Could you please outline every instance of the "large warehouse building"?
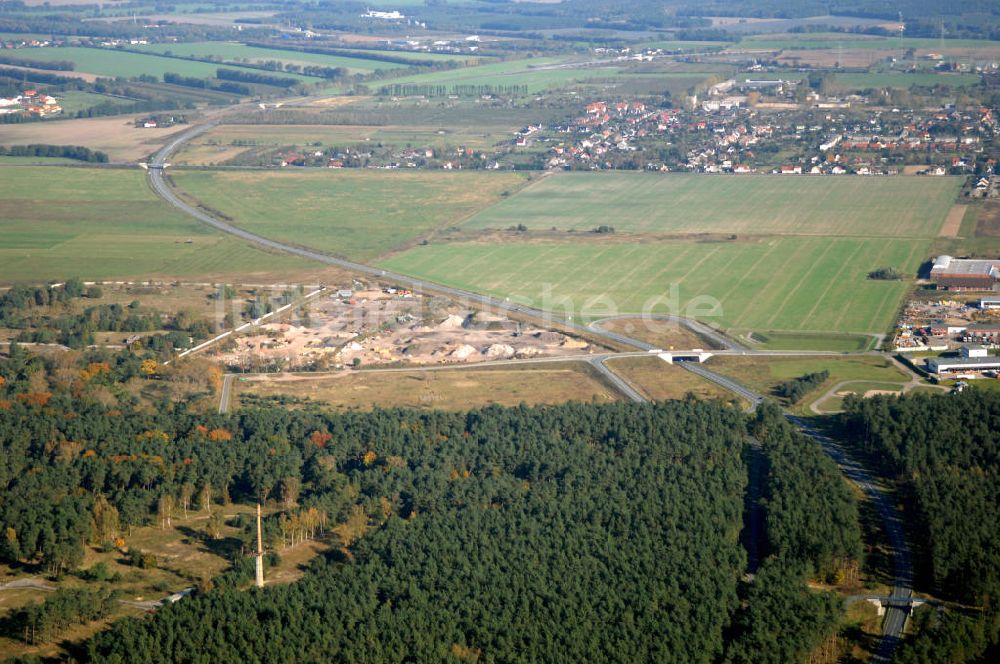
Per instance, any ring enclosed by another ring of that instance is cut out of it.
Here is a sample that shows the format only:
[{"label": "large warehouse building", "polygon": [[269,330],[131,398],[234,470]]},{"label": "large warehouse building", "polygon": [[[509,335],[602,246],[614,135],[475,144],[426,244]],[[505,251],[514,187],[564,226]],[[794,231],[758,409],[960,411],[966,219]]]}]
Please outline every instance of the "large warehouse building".
[{"label": "large warehouse building", "polygon": [[1000,279],[1000,260],[958,259],[945,255],[935,258],[931,271],[931,279],[935,281],[938,287],[953,291],[987,291],[996,290]]},{"label": "large warehouse building", "polygon": [[986,348],[979,346],[970,347],[966,346],[961,349],[960,356],[955,358],[931,357],[926,359],[926,364],[929,371],[938,375],[951,374],[961,374],[965,375],[990,371],[1000,371],[1000,357],[990,356]]}]

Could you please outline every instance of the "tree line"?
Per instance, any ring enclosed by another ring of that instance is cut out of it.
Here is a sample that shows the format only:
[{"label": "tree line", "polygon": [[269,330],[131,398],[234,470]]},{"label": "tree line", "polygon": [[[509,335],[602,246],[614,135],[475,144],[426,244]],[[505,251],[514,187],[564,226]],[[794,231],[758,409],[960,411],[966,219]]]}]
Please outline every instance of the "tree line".
[{"label": "tree line", "polygon": [[818,372],[814,372],[780,383],[775,389],[775,394],[780,397],[785,399],[791,404],[797,403],[808,393],[820,385],[829,378],[829,371],[823,370]]},{"label": "tree line", "polygon": [[289,77],[281,77],[231,69],[220,68],[216,70],[216,78],[226,81],[234,81],[242,83],[265,85],[284,88],[290,88],[301,82],[297,79]]},{"label": "tree line", "polygon": [[60,158],[66,158],[91,163],[108,163],[108,157],[106,153],[81,146],[56,145],[44,144],[32,144],[28,145],[22,145],[0,146],[0,156],[12,156],[17,157],[26,156]]}]

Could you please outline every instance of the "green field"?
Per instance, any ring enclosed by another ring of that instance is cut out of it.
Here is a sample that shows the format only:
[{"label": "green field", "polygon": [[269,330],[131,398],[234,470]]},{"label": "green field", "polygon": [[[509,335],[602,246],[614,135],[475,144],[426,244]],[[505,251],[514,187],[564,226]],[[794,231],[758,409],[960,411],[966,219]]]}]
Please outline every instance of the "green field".
[{"label": "green field", "polygon": [[868,178],[671,175],[616,173],[551,175],[515,196],[474,216],[467,225],[472,228],[508,228],[513,222],[525,224],[529,229],[589,231],[601,225],[612,225],[617,232],[646,233],[701,233],[788,234],[875,237],[936,237],[961,185],[961,178]]},{"label": "green field", "polygon": [[[216,57],[228,63],[248,62],[252,64],[264,61],[277,61],[305,66],[310,65],[329,67],[343,67],[352,73],[369,73],[378,69],[389,70],[402,68],[407,65],[370,59],[338,56],[257,47],[235,42],[192,42],[171,44],[153,44],[137,47],[141,50],[151,53],[170,53],[176,56],[204,58],[205,57]],[[432,55],[424,59],[434,59]]]},{"label": "green field", "polygon": [[668,305],[658,298],[668,299],[672,283],[678,286],[679,314],[694,316],[732,331],[775,330],[856,333],[885,332],[908,285],[904,282],[869,281],[865,274],[878,265],[894,265],[913,273],[926,256],[929,240],[899,240],[890,242],[874,239],[776,237],[761,241],[706,242],[688,241],[637,242],[523,243],[492,245],[477,243],[424,245],[382,261],[383,267],[440,283],[475,290],[586,318],[622,313],[669,313]]},{"label": "green field", "polygon": [[172,175],[179,189],[232,218],[242,227],[267,237],[287,241],[359,260],[366,260],[401,247],[432,230],[459,224],[468,216],[499,199],[502,192],[515,192],[525,181],[524,175],[468,172],[452,173],[441,171],[377,171],[348,170],[224,173],[176,172]]},{"label": "green field", "polygon": [[851,91],[882,88],[908,89],[913,86],[931,87],[937,85],[944,85],[954,87],[967,87],[979,84],[982,77],[972,74],[934,73],[839,73],[834,75],[831,88],[840,91]]},{"label": "green field", "polygon": [[17,156],[10,156],[4,155],[0,157],[0,165],[15,165],[19,166],[30,165],[78,165],[82,162],[73,159],[57,157]]},{"label": "green field", "polygon": [[[830,375],[821,385],[809,392],[795,408],[796,412],[807,412],[808,405],[820,397],[837,384],[847,381],[853,381],[844,387],[845,391],[860,387],[862,394],[869,389],[898,390],[912,378],[883,357],[868,356],[812,358],[753,357],[715,356],[708,363],[712,370],[735,379],[760,394],[773,395],[775,389],[780,383],[811,373],[827,371]],[[824,408],[834,410],[841,406],[843,400],[837,396],[820,404]]]},{"label": "green field", "polygon": [[814,351],[854,352],[870,350],[875,338],[869,336],[844,334],[785,332],[764,330],[754,330],[752,347],[756,349],[764,350],[775,349]]},{"label": "green field", "polygon": [[[9,57],[40,61],[71,61],[75,63],[75,70],[106,77],[136,77],[143,74],[156,76],[162,79],[164,73],[170,72],[190,77],[203,78],[213,78],[221,64],[184,60],[102,48],[63,47],[57,48],[21,49],[10,51],[5,55]],[[321,79],[283,72],[273,74],[293,78],[307,82],[314,82]],[[269,74],[260,70],[243,68],[247,72]],[[237,65],[226,65],[226,67],[240,69]]]},{"label": "green field", "polygon": [[78,111],[101,105],[110,104],[118,106],[130,105],[134,102],[128,100],[90,92],[80,91],[67,91],[58,94],[58,100],[63,109],[64,114],[69,115],[74,114]]},{"label": "green field", "polygon": [[146,185],[142,171],[88,168],[22,167],[0,166],[0,282],[53,280],[76,276],[86,279],[135,278],[158,276],[203,276],[241,273],[248,275],[307,267],[298,259],[265,253],[237,240],[216,233],[162,203]]}]

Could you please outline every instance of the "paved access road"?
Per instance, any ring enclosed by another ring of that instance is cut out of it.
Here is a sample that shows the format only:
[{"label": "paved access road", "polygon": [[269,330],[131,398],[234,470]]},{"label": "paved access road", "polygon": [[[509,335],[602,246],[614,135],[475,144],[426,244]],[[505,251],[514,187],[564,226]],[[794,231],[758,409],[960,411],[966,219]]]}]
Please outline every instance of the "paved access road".
[{"label": "paved access road", "polygon": [[223,414],[228,413],[232,397],[232,383],[236,376],[233,374],[225,374],[223,377],[219,409],[218,413]]}]

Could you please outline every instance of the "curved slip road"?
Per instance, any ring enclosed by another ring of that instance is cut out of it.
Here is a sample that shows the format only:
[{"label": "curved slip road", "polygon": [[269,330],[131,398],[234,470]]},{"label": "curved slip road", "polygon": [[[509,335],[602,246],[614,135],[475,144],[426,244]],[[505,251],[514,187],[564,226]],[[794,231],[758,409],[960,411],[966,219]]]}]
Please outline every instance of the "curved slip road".
[{"label": "curved slip road", "polygon": [[[213,121],[178,134],[153,157],[148,170],[151,188],[165,201],[186,214],[216,229],[261,246],[374,277],[406,285],[416,291],[434,292],[505,311],[524,314],[560,324],[581,332],[590,332],[646,352],[652,348],[649,344],[601,329],[599,325],[587,326],[553,317],[551,313],[472,292],[419,280],[297,246],[268,239],[226,222],[181,200],[164,180],[163,173],[167,159],[187,141],[215,127],[218,123]],[[838,464],[846,476],[856,483],[873,502],[883,521],[894,559],[894,586],[891,594],[894,598],[912,598],[912,569],[903,526],[884,489],[875,485],[867,471],[847,456],[839,445],[801,420],[789,415],[788,419],[805,433],[815,439]],[[909,599],[903,604],[892,604],[887,608],[883,626],[883,637],[873,661],[887,663],[900,639],[908,613]],[[754,404],[759,404],[764,397],[732,380],[695,363],[681,362],[684,368],[735,392]],[[604,365],[605,356],[587,360],[631,400],[641,402],[648,400]],[[806,354],[753,351],[718,336],[729,353],[772,355]],[[710,328],[710,338],[715,340],[718,334]]]}]

